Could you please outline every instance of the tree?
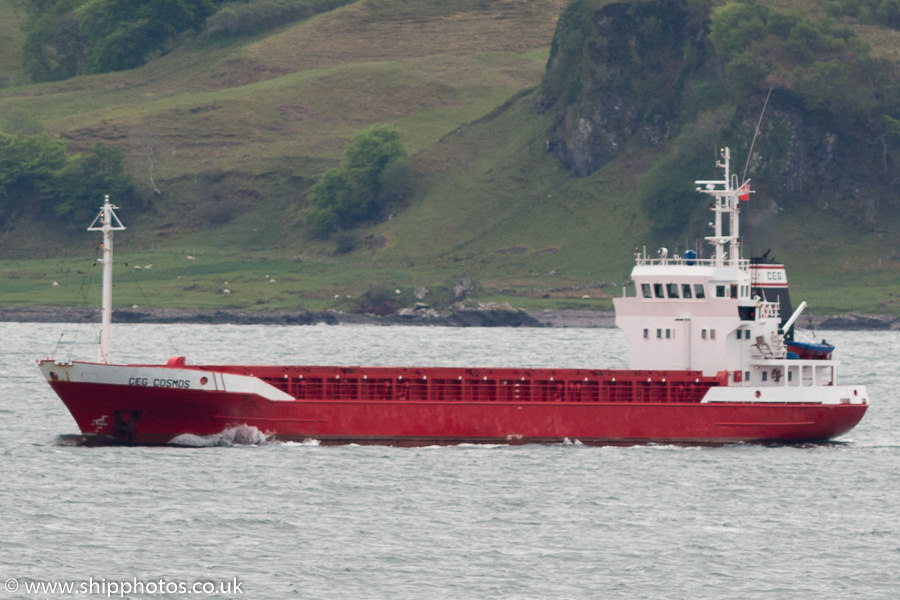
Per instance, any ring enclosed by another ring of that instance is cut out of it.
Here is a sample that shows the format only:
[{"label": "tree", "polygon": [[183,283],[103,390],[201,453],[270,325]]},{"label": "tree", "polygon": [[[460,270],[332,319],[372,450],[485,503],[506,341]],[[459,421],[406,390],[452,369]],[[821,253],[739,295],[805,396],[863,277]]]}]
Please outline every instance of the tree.
[{"label": "tree", "polygon": [[749,0],[742,0],[717,7],[713,10],[710,37],[725,60],[725,80],[735,98],[743,98],[768,88],[781,88],[787,90],[802,102],[806,109],[832,123],[839,123],[852,130],[857,130],[874,120],[879,121],[882,114],[893,114],[900,89],[896,83],[896,68],[886,60],[872,57],[866,44],[848,27],[827,19],[810,20],[795,12],[781,10],[771,5]]},{"label": "tree", "polygon": [[89,73],[99,73],[134,68],[143,64],[151,54],[162,50],[169,39],[186,30],[199,28],[207,17],[213,13],[219,2],[212,0],[149,0],[137,3],[130,0],[89,0],[77,10],[79,24],[88,41],[85,54],[85,70]]},{"label": "tree", "polygon": [[99,73],[134,68],[143,64],[153,55],[164,50],[167,44],[174,36],[191,29],[198,29],[223,0],[147,0],[141,3],[128,0],[22,0],[27,15],[24,25],[26,37],[23,47],[24,67],[35,81],[51,81],[64,79],[86,73]]},{"label": "tree", "polygon": [[25,213],[36,215],[46,213],[81,221],[90,217],[105,193],[122,200],[134,196],[134,191],[131,179],[125,172],[122,163],[122,152],[114,147],[98,143],[88,153],[67,155],[65,140],[46,134],[15,136],[0,133],[0,221]]},{"label": "tree", "polygon": [[52,187],[53,211],[57,216],[64,217],[80,223],[91,216],[102,202],[102,197],[107,194],[118,201],[133,195],[133,185],[130,177],[125,172],[122,164],[123,154],[120,149],[98,142],[89,153],[70,157],[65,166],[58,174]]},{"label": "tree", "polygon": [[22,3],[28,13],[23,26],[26,35],[23,47],[23,56],[24,68],[36,82],[60,80],[81,74],[87,38],[81,31],[75,11],[86,0],[34,0]]},{"label": "tree", "polygon": [[46,196],[55,181],[56,175],[66,164],[66,146],[64,141],[56,137],[45,134],[26,136],[14,136],[0,133],[0,191],[6,214],[22,210],[30,203],[37,203]]},{"label": "tree", "polygon": [[346,149],[342,166],[338,169],[331,169],[325,173],[313,188],[309,197],[310,202],[315,208],[307,215],[307,224],[319,235],[326,237],[337,229],[347,229],[384,217],[395,204],[406,199],[411,191],[411,166],[405,149],[399,140],[400,134],[395,130],[381,126],[357,135],[351,145]]}]

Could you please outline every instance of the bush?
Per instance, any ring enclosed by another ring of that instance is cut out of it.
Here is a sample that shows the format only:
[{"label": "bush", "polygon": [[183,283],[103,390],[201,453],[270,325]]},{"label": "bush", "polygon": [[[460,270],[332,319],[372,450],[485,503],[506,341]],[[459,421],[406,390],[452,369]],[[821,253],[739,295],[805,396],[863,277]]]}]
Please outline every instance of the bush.
[{"label": "bush", "polygon": [[359,240],[356,235],[349,233],[344,233],[336,237],[336,245],[334,253],[337,255],[341,255],[349,253],[355,250],[359,247]]},{"label": "bush", "polygon": [[307,223],[316,234],[326,238],[337,229],[348,229],[386,217],[394,206],[408,197],[411,192],[412,169],[405,149],[399,140],[399,132],[385,127],[376,127],[356,136],[345,152],[341,168],[328,170],[311,190],[309,200],[314,208],[307,214]]},{"label": "bush", "polygon": [[363,296],[363,301],[358,308],[358,312],[366,313],[370,313],[382,316],[392,314],[396,312],[395,299],[396,294],[387,286],[382,284],[374,284]]}]

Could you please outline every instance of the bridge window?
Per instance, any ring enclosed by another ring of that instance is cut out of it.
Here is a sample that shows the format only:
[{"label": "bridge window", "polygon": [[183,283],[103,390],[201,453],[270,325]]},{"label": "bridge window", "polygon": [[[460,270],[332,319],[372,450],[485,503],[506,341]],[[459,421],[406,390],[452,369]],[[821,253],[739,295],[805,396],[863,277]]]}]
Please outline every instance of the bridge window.
[{"label": "bridge window", "polygon": [[692,294],[691,285],[689,284],[682,284],[682,296],[687,299],[688,299],[692,298]]},{"label": "bridge window", "polygon": [[654,296],[657,298],[664,298],[663,284],[659,283],[655,283],[653,284],[654,290]]},{"label": "bridge window", "polygon": [[651,288],[650,284],[646,283],[642,283],[644,284],[641,284],[642,290],[642,294],[644,298],[652,298]]},{"label": "bridge window", "polygon": [[679,298],[678,285],[673,283],[667,283],[667,293],[669,298]]},{"label": "bridge window", "polygon": [[704,287],[703,284],[694,284],[695,297],[698,299],[704,299],[705,297]]},{"label": "bridge window", "polygon": [[721,298],[727,297],[726,296],[726,289],[725,285],[717,285],[716,288],[716,297]]}]

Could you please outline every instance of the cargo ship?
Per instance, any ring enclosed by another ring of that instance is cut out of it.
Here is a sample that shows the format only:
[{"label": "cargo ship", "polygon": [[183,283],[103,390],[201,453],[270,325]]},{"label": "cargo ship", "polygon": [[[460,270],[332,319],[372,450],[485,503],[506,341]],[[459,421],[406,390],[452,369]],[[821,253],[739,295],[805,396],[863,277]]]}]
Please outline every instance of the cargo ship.
[{"label": "cargo ship", "polygon": [[830,440],[851,430],[863,417],[870,403],[865,385],[840,383],[831,344],[795,341],[791,331],[806,303],[789,313],[785,267],[772,261],[741,259],[739,212],[751,189],[730,173],[728,148],[717,153],[716,166],[724,171],[723,179],[696,181],[697,191],[708,198],[713,215],[710,258],[701,258],[691,249],[679,255],[662,248],[653,256],[637,250],[630,284],[614,302],[617,324],[628,336],[628,369],[404,367],[279,365],[195,365],[180,355],[160,364],[115,364],[110,361],[113,231],[124,229],[108,197],[90,229],[102,231],[103,296],[99,359],[95,362],[38,360],[39,370],[71,413],[85,438],[135,444],[170,444],[184,434],[209,437],[234,428],[251,427],[276,439],[402,445],[473,443],[526,443],[645,444],[805,443]]}]

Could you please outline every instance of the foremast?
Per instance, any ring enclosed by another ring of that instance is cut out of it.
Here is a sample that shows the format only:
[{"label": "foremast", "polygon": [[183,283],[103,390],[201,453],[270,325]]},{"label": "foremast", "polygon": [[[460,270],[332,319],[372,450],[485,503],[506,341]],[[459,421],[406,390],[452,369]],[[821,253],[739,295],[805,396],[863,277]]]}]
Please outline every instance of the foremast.
[{"label": "foremast", "polygon": [[87,230],[92,231],[101,231],[103,235],[103,240],[101,244],[102,256],[100,260],[102,267],[102,288],[101,329],[98,362],[103,363],[109,363],[112,307],[112,266],[113,244],[113,231],[126,230],[114,211],[119,208],[110,203],[109,195],[105,195],[105,201],[99,212]]}]

